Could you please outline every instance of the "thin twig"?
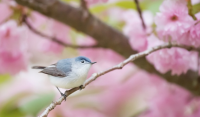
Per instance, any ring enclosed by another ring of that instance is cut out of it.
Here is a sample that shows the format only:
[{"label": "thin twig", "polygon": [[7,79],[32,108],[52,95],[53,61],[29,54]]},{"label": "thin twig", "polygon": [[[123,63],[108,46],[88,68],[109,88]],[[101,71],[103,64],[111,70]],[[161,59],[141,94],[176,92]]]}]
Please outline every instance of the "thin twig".
[{"label": "thin twig", "polygon": [[143,29],[146,30],[146,26],[142,15],[142,11],[140,7],[139,2],[138,0],[134,0],[136,5],[137,10],[139,14],[140,19],[141,19]]},{"label": "thin twig", "polygon": [[[151,53],[164,48],[179,47],[184,48],[188,50],[192,50],[195,48],[186,46],[174,44],[163,44],[165,45],[161,45],[147,50],[139,53],[137,54],[132,55],[127,59],[117,65],[110,68],[106,70],[96,73],[92,74],[92,76],[86,80],[84,84],[83,83],[83,88],[84,88],[89,84],[95,80],[99,77],[105,74],[118,69],[122,69],[124,66],[133,61],[142,57],[149,55]],[[56,102],[52,102],[39,117],[47,117],[50,111],[54,109],[56,106],[61,104],[64,99],[63,95],[62,97],[59,98]],[[80,87],[76,87],[70,90],[67,90],[66,89],[65,94],[67,97],[71,94],[80,89],[78,88]]]},{"label": "thin twig", "polygon": [[97,45],[86,46],[88,45],[74,45],[68,44],[59,40],[58,38],[49,36],[42,33],[38,31],[28,22],[27,17],[28,16],[24,15],[22,16],[22,20],[27,26],[31,31],[40,36],[46,38],[44,39],[48,39],[57,43],[65,47],[78,48],[82,49],[93,48],[99,47],[98,43]]},{"label": "thin twig", "polygon": [[86,10],[88,11],[87,2],[84,0],[80,0],[81,7]]}]

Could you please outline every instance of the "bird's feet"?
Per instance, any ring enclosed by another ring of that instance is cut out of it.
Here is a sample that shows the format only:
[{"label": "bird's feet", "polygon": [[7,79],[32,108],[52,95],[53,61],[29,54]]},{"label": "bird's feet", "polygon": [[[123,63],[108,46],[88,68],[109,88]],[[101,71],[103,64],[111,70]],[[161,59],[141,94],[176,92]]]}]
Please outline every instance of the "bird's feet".
[{"label": "bird's feet", "polygon": [[84,88],[82,84],[80,87],[79,85],[79,90],[82,90]]},{"label": "bird's feet", "polygon": [[66,97],[67,97],[65,94],[61,93],[61,96],[63,96],[65,101],[66,101]]}]

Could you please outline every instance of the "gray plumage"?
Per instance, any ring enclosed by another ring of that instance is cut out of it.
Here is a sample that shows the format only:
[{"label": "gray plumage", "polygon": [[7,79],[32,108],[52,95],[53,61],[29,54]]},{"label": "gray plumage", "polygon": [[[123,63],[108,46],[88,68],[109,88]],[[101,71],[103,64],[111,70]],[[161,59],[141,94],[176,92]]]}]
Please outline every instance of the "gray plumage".
[{"label": "gray plumage", "polygon": [[67,76],[67,74],[66,74],[60,70],[59,70],[55,67],[47,67],[45,68],[41,71],[40,72],[45,74],[57,77],[62,78]]},{"label": "gray plumage", "polygon": [[57,69],[65,73],[65,74],[69,74],[70,71],[71,73],[72,64],[74,61],[74,60],[70,58],[71,59],[65,59],[59,60],[56,64]]},{"label": "gray plumage", "polygon": [[44,70],[40,71],[42,73],[53,76],[63,78],[61,77],[66,77],[71,71],[71,65],[73,61],[73,59],[69,58],[71,59],[64,59],[60,60],[55,64],[53,64],[49,67],[35,66],[32,68],[37,69],[42,69]]}]

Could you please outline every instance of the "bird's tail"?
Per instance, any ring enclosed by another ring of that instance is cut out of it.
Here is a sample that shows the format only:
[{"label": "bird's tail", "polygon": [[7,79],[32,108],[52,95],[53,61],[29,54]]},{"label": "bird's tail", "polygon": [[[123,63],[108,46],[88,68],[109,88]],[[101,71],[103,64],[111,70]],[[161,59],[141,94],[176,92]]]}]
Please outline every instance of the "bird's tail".
[{"label": "bird's tail", "polygon": [[43,69],[47,67],[41,66],[33,66],[32,69]]}]

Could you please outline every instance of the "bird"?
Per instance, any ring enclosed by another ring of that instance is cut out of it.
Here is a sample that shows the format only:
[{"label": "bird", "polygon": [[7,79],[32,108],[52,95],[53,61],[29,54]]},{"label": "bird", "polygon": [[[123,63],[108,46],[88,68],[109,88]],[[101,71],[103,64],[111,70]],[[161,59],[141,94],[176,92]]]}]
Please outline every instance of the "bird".
[{"label": "bird", "polygon": [[35,69],[39,69],[41,70],[40,73],[43,73],[48,75],[50,79],[50,82],[54,85],[55,85],[58,90],[62,96],[64,96],[65,101],[66,99],[66,95],[59,90],[59,88],[70,89],[76,87],[80,87],[78,88],[82,89],[83,84],[87,77],[88,72],[92,65],[96,63],[97,62],[90,62],[92,61],[88,58],[83,56],[79,56],[74,58],[69,58],[60,60],[56,63],[46,67],[44,66],[34,66],[31,68]]}]

